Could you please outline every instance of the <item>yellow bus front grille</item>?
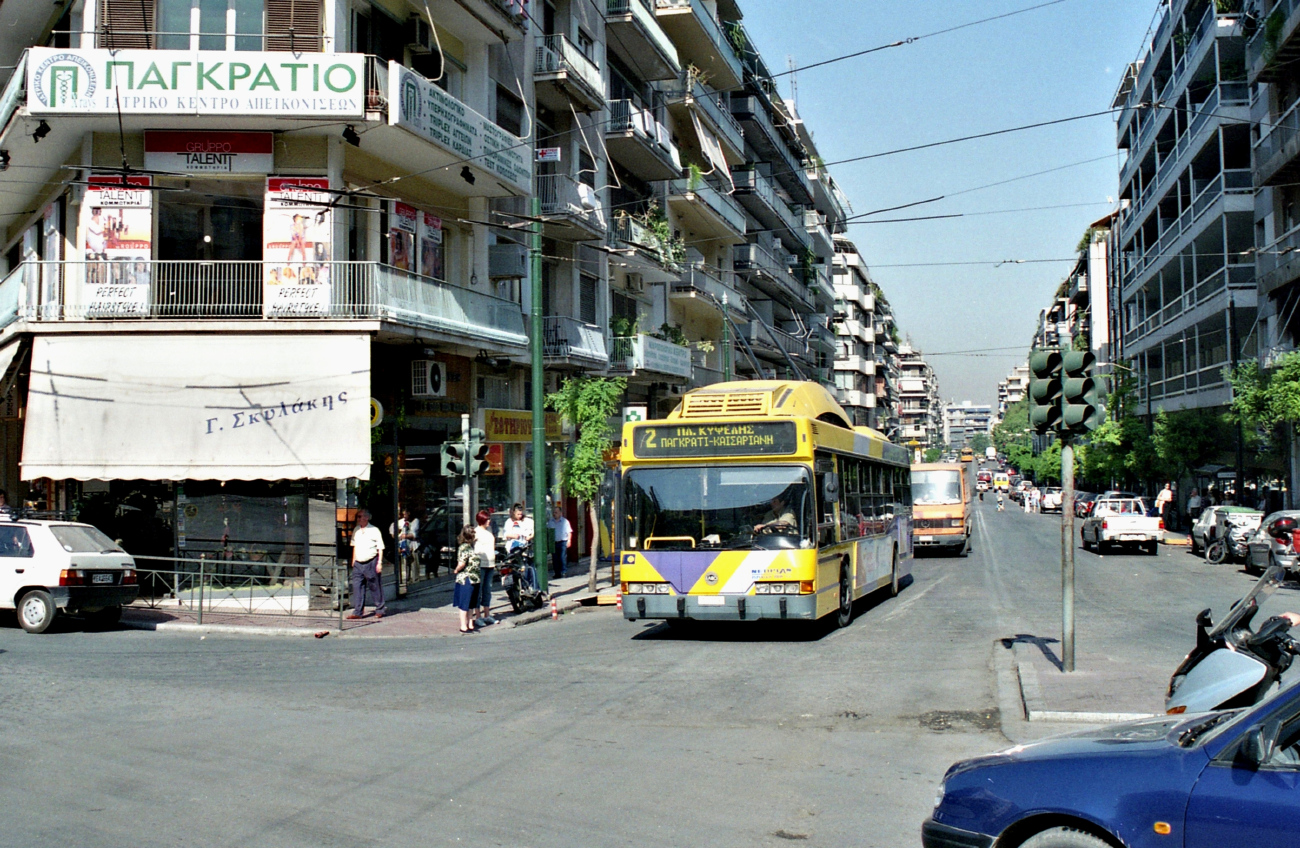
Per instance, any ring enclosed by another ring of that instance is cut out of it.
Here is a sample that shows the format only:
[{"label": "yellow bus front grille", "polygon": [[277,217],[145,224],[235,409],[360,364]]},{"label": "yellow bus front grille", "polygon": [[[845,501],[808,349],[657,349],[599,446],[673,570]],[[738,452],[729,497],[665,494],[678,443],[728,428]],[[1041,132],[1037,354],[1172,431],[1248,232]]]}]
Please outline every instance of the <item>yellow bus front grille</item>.
[{"label": "yellow bus front grille", "polygon": [[708,393],[686,395],[681,414],[681,418],[702,418],[724,416],[763,416],[768,413],[771,396],[771,392]]}]

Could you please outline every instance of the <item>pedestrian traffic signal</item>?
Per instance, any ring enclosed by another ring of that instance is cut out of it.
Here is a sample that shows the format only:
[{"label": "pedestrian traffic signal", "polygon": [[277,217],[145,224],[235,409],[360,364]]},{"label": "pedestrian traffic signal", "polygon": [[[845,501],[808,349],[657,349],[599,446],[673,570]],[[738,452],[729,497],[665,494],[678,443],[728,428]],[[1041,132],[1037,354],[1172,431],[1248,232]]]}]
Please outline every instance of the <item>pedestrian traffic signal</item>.
[{"label": "pedestrian traffic signal", "polygon": [[465,477],[467,466],[467,452],[465,443],[461,440],[447,442],[442,446],[440,454],[440,471],[443,476],[456,477]]},{"label": "pedestrian traffic signal", "polygon": [[488,456],[490,448],[486,441],[486,434],[483,429],[474,428],[469,431],[469,441],[467,457],[468,471],[469,476],[476,476],[486,473],[490,467]]},{"label": "pedestrian traffic signal", "polygon": [[1061,418],[1062,374],[1061,376],[1062,360],[1060,350],[1033,350],[1029,359],[1030,375],[1029,389],[1030,403],[1029,415],[1031,427],[1039,434],[1050,432],[1056,428]]},{"label": "pedestrian traffic signal", "polygon": [[1100,380],[1092,376],[1096,356],[1088,352],[1070,351],[1062,359],[1062,411],[1061,430],[1075,434],[1084,434],[1095,429],[1102,423],[1103,415],[1101,408],[1102,391]]}]

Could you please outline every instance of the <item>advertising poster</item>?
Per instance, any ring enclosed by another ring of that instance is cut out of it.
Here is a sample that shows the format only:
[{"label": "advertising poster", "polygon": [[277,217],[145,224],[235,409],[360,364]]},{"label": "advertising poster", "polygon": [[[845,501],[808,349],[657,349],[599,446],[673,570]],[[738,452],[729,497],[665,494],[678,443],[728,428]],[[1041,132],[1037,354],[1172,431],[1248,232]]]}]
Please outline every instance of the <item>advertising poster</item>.
[{"label": "advertising poster", "polygon": [[84,206],[86,219],[84,250],[88,317],[118,317],[145,316],[149,314],[152,236],[153,228],[151,178],[146,176],[90,175]]},{"label": "advertising poster", "polygon": [[328,316],[331,304],[330,241],[332,214],[328,207],[331,200],[328,177],[270,177],[267,181],[264,221],[264,314],[269,317],[300,316]]},{"label": "advertising poster", "polygon": [[390,223],[390,263],[393,267],[407,271],[415,271],[414,241],[420,212],[414,208],[399,201],[393,201]]},{"label": "advertising poster", "polygon": [[441,280],[445,279],[444,272],[444,256],[442,222],[440,218],[424,212],[420,234],[420,273],[425,276]]},{"label": "advertising poster", "polygon": [[265,174],[273,171],[273,134],[268,132],[192,131],[172,131],[146,130],[144,134],[144,160],[146,169],[185,173]]}]

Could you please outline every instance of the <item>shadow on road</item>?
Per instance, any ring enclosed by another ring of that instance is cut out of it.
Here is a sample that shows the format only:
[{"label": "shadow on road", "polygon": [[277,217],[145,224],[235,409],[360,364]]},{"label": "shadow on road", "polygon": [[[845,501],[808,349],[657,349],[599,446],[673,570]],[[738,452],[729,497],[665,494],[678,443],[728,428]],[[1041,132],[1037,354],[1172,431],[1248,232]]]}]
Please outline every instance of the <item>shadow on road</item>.
[{"label": "shadow on road", "polygon": [[1064,671],[1063,662],[1049,645],[1059,644],[1059,639],[1048,637],[1040,637],[1028,634],[1019,634],[1015,636],[1001,639],[1002,646],[1009,650],[1017,643],[1033,644],[1038,647],[1048,661],[1052,663],[1058,670]]},{"label": "shadow on road", "polygon": [[[839,630],[834,613],[816,621],[783,621],[767,619],[752,621],[702,621],[687,619],[650,620],[641,622],[645,628],[633,636],[632,640],[723,642],[806,642],[817,641]],[[854,603],[854,618],[890,600],[888,589],[882,589],[865,597]],[[908,575],[900,580],[900,599],[905,598],[901,593],[914,583],[914,576]]]}]

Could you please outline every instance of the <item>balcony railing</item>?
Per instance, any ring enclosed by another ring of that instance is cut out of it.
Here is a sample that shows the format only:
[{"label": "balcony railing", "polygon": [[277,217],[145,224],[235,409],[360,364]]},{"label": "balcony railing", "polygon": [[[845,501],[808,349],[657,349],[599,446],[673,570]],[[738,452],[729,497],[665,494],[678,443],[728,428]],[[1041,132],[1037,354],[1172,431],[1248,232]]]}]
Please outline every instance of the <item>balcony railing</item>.
[{"label": "balcony railing", "polygon": [[732,43],[723,32],[719,22],[700,0],[656,0],[656,8],[663,10],[690,8],[715,47],[719,55],[732,70],[736,78],[741,78],[743,74],[742,65],[734,50]]},{"label": "balcony railing", "polygon": [[563,34],[544,35],[536,50],[535,74],[546,75],[567,72],[577,77],[594,95],[596,100],[603,100],[604,85],[599,67]]},{"label": "balcony railing", "polygon": [[743,150],[743,129],[730,110],[727,93],[708,90],[691,71],[687,70],[680,78],[678,87],[665,93],[672,102],[683,102],[695,106],[721,134],[725,136],[732,146]]},{"label": "balcony railing", "polygon": [[765,99],[757,95],[731,96],[731,106],[733,114],[742,124],[750,123],[756,131],[749,134],[750,142],[764,155],[777,159],[775,167],[778,180],[796,200],[811,201],[812,187],[806,173],[802,157],[795,154],[774,124]]},{"label": "balcony railing", "polygon": [[693,195],[727,223],[736,234],[744,234],[746,227],[744,212],[738,203],[727,190],[722,189],[705,179],[691,178],[671,181],[669,187],[670,196],[682,197]]},{"label": "balcony railing", "polygon": [[671,133],[660,116],[630,100],[623,99],[609,102],[610,116],[607,133],[625,133],[630,131],[648,143],[660,147],[660,155],[677,169],[681,167],[679,152],[671,137]]},{"label": "balcony railing", "polygon": [[1126,282],[1132,281],[1158,260],[1164,257],[1172,246],[1196,221],[1199,217],[1225,193],[1244,194],[1252,190],[1252,172],[1248,169],[1226,169],[1211,180],[1196,180],[1193,184],[1194,201],[1181,214],[1166,225],[1157,242],[1149,247],[1141,254],[1124,262]]},{"label": "balcony railing", "polygon": [[761,245],[754,243],[735,245],[733,252],[733,264],[739,272],[758,272],[775,281],[782,288],[801,302],[811,306],[811,298],[807,287],[798,282],[791,273],[789,261],[780,261]]},{"label": "balcony railing", "polygon": [[[1296,24],[1292,17],[1300,6],[1300,0],[1276,0],[1267,17],[1260,24],[1246,46],[1246,67],[1252,80],[1259,76],[1266,66],[1275,59],[1278,49],[1287,39],[1287,35],[1295,30]],[[1269,26],[1267,21],[1275,15],[1281,17],[1281,26]]]},{"label": "balcony railing", "polygon": [[737,314],[743,314],[747,308],[746,298],[736,291],[734,272],[729,270],[707,269],[698,265],[692,265],[684,270],[680,280],[672,284],[671,292],[676,295],[705,296],[719,307],[725,302],[730,310]]},{"label": "balcony railing", "polygon": [[644,333],[631,336],[618,336],[610,338],[609,371],[627,373],[646,370],[688,380],[692,375],[692,362],[690,348],[660,339]]},{"label": "balcony railing", "polygon": [[598,326],[580,321],[576,318],[565,316],[545,316],[543,332],[543,357],[552,361],[571,361],[576,359],[603,366],[609,361],[604,331]]},{"label": "balcony railing", "polygon": [[1296,154],[1295,140],[1300,132],[1300,100],[1296,100],[1277,120],[1265,122],[1272,125],[1254,146],[1254,159],[1256,171],[1261,177],[1261,182],[1274,174],[1282,163],[1281,156],[1290,159]]},{"label": "balcony railing", "polygon": [[605,233],[607,225],[600,199],[594,188],[579,181],[566,174],[546,174],[537,176],[535,181],[537,194],[540,201],[541,211],[544,216],[559,216],[577,220],[596,233]]},{"label": "balcony railing", "polygon": [[259,320],[268,321],[318,319],[378,320],[444,331],[483,340],[520,345],[528,343],[519,304],[375,262],[277,263],[256,261],[108,261],[26,262],[4,282],[4,298],[13,299],[8,287],[17,279],[19,317],[38,322],[149,320]]},{"label": "balcony railing", "polygon": [[685,251],[682,241],[662,238],[652,230],[630,216],[616,214],[609,231],[609,239],[611,247],[618,248],[624,247],[632,249],[663,266],[667,270],[678,270],[683,262]]}]

